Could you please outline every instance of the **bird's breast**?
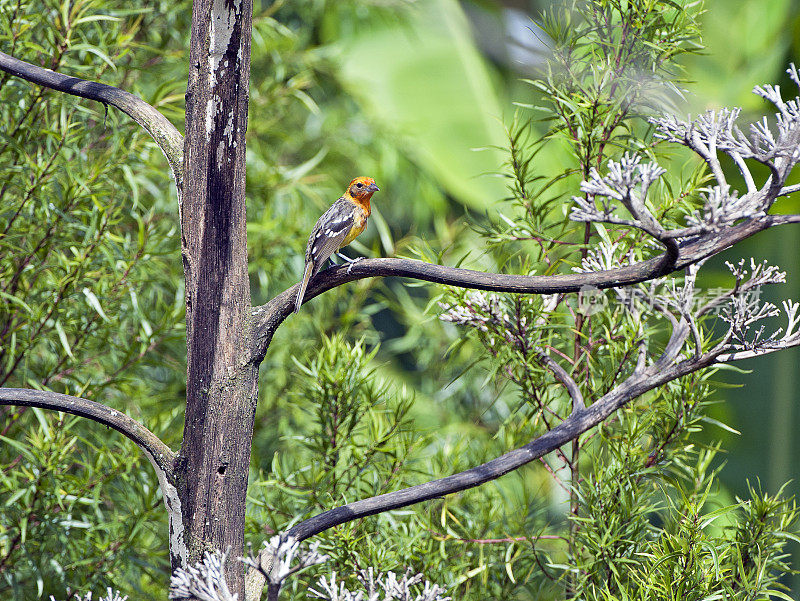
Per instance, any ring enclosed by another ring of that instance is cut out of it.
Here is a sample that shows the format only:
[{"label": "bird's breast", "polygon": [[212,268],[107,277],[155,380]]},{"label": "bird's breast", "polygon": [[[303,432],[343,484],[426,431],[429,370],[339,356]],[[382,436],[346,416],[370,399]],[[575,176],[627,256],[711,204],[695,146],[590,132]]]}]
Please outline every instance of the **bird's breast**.
[{"label": "bird's breast", "polygon": [[356,211],[354,217],[354,224],[350,231],[343,241],[341,246],[343,247],[349,244],[359,235],[365,230],[367,223],[367,215],[362,211]]}]

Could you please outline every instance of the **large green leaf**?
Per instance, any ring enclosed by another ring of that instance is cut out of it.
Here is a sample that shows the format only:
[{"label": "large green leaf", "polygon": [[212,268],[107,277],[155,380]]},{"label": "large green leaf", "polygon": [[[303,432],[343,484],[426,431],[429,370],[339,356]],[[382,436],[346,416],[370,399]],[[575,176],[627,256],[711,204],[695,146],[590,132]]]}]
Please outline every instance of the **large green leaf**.
[{"label": "large green leaf", "polygon": [[473,208],[483,209],[506,195],[501,179],[493,176],[500,168],[505,158],[503,153],[493,147],[505,144],[500,107],[486,67],[473,42],[467,21],[456,0],[426,0],[416,5],[410,20],[399,22],[380,22],[362,26],[342,41],[341,77],[344,84],[370,116],[406,140],[415,160],[438,179],[455,198]]},{"label": "large green leaf", "polygon": [[724,106],[741,106],[748,110],[759,110],[764,101],[750,93],[754,85],[776,81],[785,67],[786,53],[791,42],[792,28],[787,26],[795,12],[789,0],[772,0],[768,2],[753,2],[746,0],[707,0],[705,4],[706,10],[703,20],[703,38],[706,54],[689,58],[689,75],[697,82],[690,87],[695,92],[700,105],[693,108],[693,112]]}]

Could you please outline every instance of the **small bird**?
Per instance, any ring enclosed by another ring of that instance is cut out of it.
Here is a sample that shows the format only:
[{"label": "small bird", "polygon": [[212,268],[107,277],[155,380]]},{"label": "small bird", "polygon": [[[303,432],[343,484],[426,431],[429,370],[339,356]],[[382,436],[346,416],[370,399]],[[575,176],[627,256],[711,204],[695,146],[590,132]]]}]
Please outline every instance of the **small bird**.
[{"label": "small bird", "polygon": [[310,278],[318,273],[332,254],[350,243],[365,230],[368,218],[371,213],[370,200],[373,194],[380,190],[371,177],[358,177],[351,181],[346,191],[318,220],[309,237],[305,257],[305,270],[296,299],[295,312],[299,312]]}]

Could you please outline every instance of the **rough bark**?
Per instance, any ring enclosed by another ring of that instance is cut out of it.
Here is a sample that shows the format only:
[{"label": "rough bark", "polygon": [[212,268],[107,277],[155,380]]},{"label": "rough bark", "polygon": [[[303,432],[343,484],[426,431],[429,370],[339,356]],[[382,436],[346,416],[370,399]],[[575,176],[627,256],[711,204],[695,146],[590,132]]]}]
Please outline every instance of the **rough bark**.
[{"label": "rough bark", "polygon": [[[243,597],[244,566],[234,559],[243,554],[245,505],[257,388],[257,364],[250,360],[251,308],[247,263],[245,200],[245,155],[252,4],[245,0],[199,0],[194,3],[186,116],[184,189],[181,218],[182,236],[182,257],[185,271],[188,366],[187,383],[187,405],[183,442],[178,463],[178,489],[182,501],[188,562],[198,561],[205,549],[230,550],[226,574],[231,591]],[[172,549],[173,564],[179,553]]]}]

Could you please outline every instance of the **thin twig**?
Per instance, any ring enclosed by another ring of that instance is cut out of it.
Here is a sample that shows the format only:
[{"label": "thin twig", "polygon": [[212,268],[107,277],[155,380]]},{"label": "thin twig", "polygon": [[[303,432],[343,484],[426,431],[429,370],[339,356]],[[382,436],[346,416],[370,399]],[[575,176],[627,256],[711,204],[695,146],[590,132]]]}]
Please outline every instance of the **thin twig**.
[{"label": "thin twig", "polygon": [[585,403],[581,392],[575,380],[555,361],[541,349],[534,349],[534,353],[541,364],[552,372],[555,376],[565,387],[573,402],[573,411],[585,408]]}]

